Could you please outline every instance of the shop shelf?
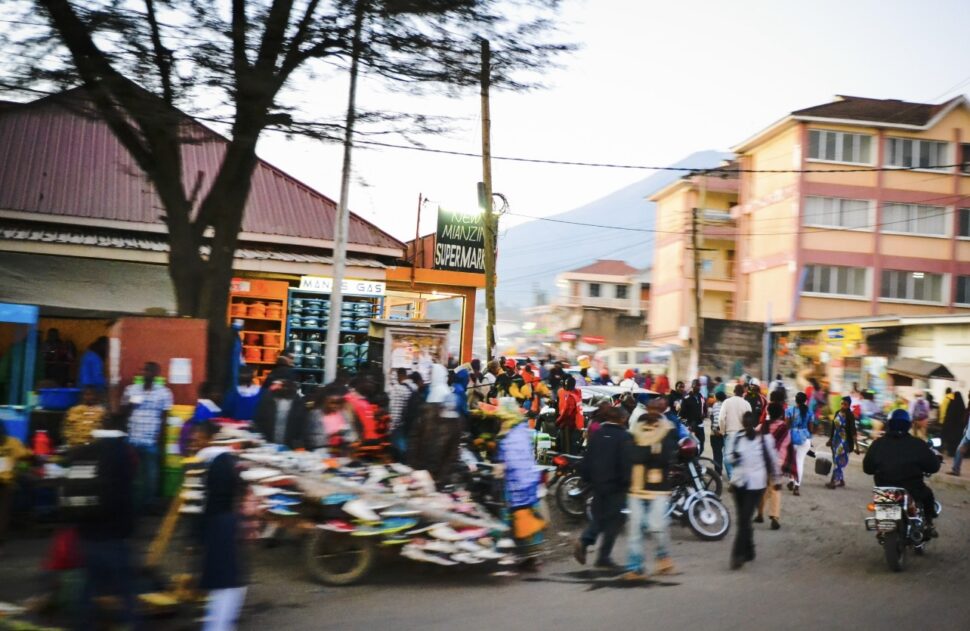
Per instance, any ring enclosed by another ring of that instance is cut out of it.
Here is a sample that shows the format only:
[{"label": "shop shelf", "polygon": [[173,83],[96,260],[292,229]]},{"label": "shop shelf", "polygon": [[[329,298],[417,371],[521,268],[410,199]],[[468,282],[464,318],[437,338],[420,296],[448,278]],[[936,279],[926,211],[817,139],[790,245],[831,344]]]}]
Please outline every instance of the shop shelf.
[{"label": "shop shelf", "polygon": [[282,322],[284,318],[267,318],[263,317],[243,316],[234,316],[230,315],[230,318],[235,319],[249,320],[258,321],[265,321],[277,323]]}]

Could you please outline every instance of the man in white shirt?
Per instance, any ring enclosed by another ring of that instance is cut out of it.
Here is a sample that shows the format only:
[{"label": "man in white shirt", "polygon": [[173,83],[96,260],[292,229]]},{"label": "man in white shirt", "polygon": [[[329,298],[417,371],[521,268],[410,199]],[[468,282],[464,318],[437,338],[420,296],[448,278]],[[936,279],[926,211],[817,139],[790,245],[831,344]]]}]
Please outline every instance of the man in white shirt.
[{"label": "man in white shirt", "polygon": [[724,401],[719,412],[718,422],[721,432],[725,435],[724,446],[724,464],[726,477],[730,480],[733,467],[730,456],[733,452],[734,442],[738,435],[743,429],[743,417],[745,413],[752,411],[751,405],[743,398],[745,390],[743,385],[739,384],[735,386],[733,396]]}]

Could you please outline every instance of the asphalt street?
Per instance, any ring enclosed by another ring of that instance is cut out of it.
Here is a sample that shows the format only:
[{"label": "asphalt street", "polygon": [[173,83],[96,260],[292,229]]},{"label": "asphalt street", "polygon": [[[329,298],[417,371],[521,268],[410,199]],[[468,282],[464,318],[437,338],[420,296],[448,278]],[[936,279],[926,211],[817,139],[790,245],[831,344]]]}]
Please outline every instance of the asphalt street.
[{"label": "asphalt street", "polygon": [[[406,561],[382,564],[364,585],[331,589],[308,582],[301,568],[300,549],[294,546],[258,551],[254,560],[257,568],[248,596],[242,629],[288,628],[343,629],[512,629],[544,627],[552,629],[658,628],[767,629],[970,629],[970,603],[965,586],[970,570],[967,542],[970,538],[970,498],[965,489],[936,485],[938,497],[944,504],[944,514],[938,522],[941,538],[933,541],[925,557],[911,557],[908,570],[894,575],[888,568],[874,535],[863,526],[872,481],[855,465],[848,472],[846,489],[827,490],[822,477],[809,473],[801,496],[784,495],[781,531],[770,531],[765,523],[756,527],[757,560],[736,572],[727,568],[733,531],[721,542],[701,542],[686,527],[672,525],[673,557],[681,574],[642,585],[626,585],[603,573],[580,567],[571,557],[571,545],[581,526],[556,523],[550,533],[549,559],[539,574],[500,578],[443,568],[426,568]],[[626,542],[621,538],[613,555],[618,562],[625,560]]]}]

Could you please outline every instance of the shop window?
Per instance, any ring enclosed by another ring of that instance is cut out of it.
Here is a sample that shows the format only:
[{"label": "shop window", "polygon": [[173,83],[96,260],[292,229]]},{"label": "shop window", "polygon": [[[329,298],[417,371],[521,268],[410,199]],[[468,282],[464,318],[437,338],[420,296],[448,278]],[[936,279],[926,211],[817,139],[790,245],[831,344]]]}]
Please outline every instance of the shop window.
[{"label": "shop window", "polygon": [[943,302],[943,274],[894,270],[883,270],[880,294],[881,298],[900,300],[938,303]]},{"label": "shop window", "polygon": [[628,299],[628,285],[616,285],[615,290],[615,297],[618,299]]},{"label": "shop window", "polygon": [[807,265],[802,291],[808,293],[854,296],[863,297],[867,295],[867,269],[850,267],[818,265]]},{"label": "shop window", "polygon": [[589,283],[588,287],[589,297],[598,298],[601,294],[601,285],[598,283]]}]

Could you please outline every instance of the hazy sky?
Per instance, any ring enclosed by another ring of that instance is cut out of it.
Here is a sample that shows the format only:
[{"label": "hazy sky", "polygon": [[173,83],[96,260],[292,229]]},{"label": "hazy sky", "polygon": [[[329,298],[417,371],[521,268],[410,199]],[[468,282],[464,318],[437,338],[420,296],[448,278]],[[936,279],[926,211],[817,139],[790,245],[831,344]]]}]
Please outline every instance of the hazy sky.
[{"label": "hazy sky", "polygon": [[[580,44],[580,50],[564,59],[565,68],[548,73],[546,90],[522,94],[494,93],[492,107],[493,154],[653,165],[668,164],[698,149],[727,149],[793,110],[828,101],[836,94],[937,102],[970,91],[970,0],[889,0],[741,1],[565,0],[561,16],[564,39]],[[413,238],[418,193],[448,208],[475,208],[475,183],[481,179],[481,160],[390,149],[368,149],[355,151],[355,180],[350,203],[352,210],[401,239]],[[569,210],[650,174],[639,171],[494,162],[494,189],[507,195],[512,212],[541,216]],[[361,100],[366,107],[456,116],[458,128],[448,135],[423,139],[428,146],[476,152],[480,150],[479,103],[477,91],[456,99],[407,97],[378,90],[373,80],[364,79]],[[341,147],[271,134],[260,143],[261,156],[335,199],[339,193]],[[313,112],[338,113],[345,102],[345,82],[333,80],[297,85]],[[421,234],[434,230],[433,205],[422,223]]]}]

